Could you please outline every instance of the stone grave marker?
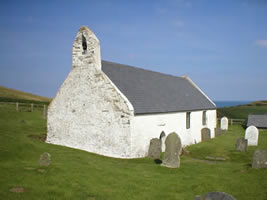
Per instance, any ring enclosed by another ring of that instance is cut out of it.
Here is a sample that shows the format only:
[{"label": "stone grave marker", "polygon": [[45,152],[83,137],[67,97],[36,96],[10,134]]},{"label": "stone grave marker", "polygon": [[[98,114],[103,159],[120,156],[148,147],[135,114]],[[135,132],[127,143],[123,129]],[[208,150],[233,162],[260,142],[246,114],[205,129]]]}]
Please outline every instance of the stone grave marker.
[{"label": "stone grave marker", "polygon": [[221,117],[221,129],[224,130],[228,130],[228,118],[227,117],[223,117],[222,119]]},{"label": "stone grave marker", "polygon": [[165,152],[165,147],[166,149],[165,144],[166,136],[164,131],[162,131],[160,135],[160,140],[161,144],[162,152]]},{"label": "stone grave marker", "polygon": [[211,135],[210,130],[209,128],[202,128],[201,131],[201,141],[206,141],[211,139]]},{"label": "stone grave marker", "polygon": [[215,138],[216,137],[223,134],[225,131],[224,131],[220,128],[215,128],[214,130],[215,134]]},{"label": "stone grave marker", "polygon": [[250,126],[246,129],[245,134],[245,139],[249,140],[248,141],[248,146],[257,146],[258,144],[258,137],[259,133],[258,129],[254,126]]},{"label": "stone grave marker", "polygon": [[40,156],[40,165],[43,166],[49,166],[51,162],[51,155],[49,153],[45,152]]},{"label": "stone grave marker", "polygon": [[179,155],[180,155],[182,148],[181,140],[179,136],[174,132],[168,135],[165,141],[165,143],[166,147],[164,156],[162,165],[166,167],[172,168],[176,168],[180,167],[180,159]]},{"label": "stone grave marker", "polygon": [[243,138],[239,138],[236,143],[236,151],[242,152],[246,152],[248,149],[248,140]]},{"label": "stone grave marker", "polygon": [[150,144],[148,153],[148,157],[155,159],[160,159],[161,149],[161,144],[160,139],[156,138],[154,138],[150,140]]},{"label": "stone grave marker", "polygon": [[222,192],[210,192],[202,196],[197,196],[196,195],[195,200],[237,200],[234,197],[226,193]]},{"label": "stone grave marker", "polygon": [[267,150],[257,150],[254,152],[252,164],[252,168],[267,168]]}]

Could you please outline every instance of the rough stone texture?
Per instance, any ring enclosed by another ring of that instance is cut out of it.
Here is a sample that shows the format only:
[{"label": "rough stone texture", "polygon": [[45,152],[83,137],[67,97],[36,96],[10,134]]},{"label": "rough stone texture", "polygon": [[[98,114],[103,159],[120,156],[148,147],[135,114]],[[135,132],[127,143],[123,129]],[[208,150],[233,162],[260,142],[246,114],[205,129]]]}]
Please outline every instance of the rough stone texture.
[{"label": "rough stone texture", "polygon": [[160,151],[165,152],[165,147],[166,149],[165,145],[166,135],[164,131],[162,131],[160,135],[161,148],[162,150]]},{"label": "rough stone texture", "polygon": [[[88,27],[84,26],[83,25],[78,32],[73,44],[72,53],[72,66],[73,68],[82,66],[90,64],[95,64],[95,68],[101,69],[101,63],[100,48],[100,44],[98,39],[94,34]],[[82,34],[86,39],[87,47],[86,51],[83,50],[82,43]]]},{"label": "rough stone texture", "polygon": [[49,166],[51,162],[51,155],[49,153],[45,152],[40,156],[40,165],[43,166]]},{"label": "rough stone texture", "polygon": [[252,168],[267,168],[267,150],[256,150],[254,153],[253,157]]},{"label": "rough stone texture", "polygon": [[239,138],[236,143],[236,151],[242,152],[246,152],[248,149],[248,140],[243,138]]},{"label": "rough stone texture", "polygon": [[220,128],[216,128],[214,129],[215,135],[215,137],[222,135],[224,132],[225,134],[225,130],[223,130]]},{"label": "rough stone texture", "polygon": [[249,140],[248,141],[248,146],[257,146],[258,144],[258,137],[259,133],[258,129],[254,126],[250,126],[246,129],[245,134],[245,139]]},{"label": "rough stone texture", "polygon": [[161,149],[161,143],[160,139],[156,138],[152,138],[154,139],[151,139],[148,153],[148,157],[155,159],[160,159]]},{"label": "rough stone texture", "polygon": [[[98,40],[94,34],[87,28],[81,28],[76,37],[73,46],[73,68],[64,82],[53,101],[49,104],[47,127],[48,127],[47,142],[84,150],[108,156],[124,158],[135,157],[131,155],[131,146],[130,123],[133,116],[133,109],[130,104],[109,79],[100,69],[101,65],[99,49],[100,49]],[[87,53],[83,53],[81,40],[82,34],[85,36],[88,48]]]},{"label": "rough stone texture", "polygon": [[221,117],[221,129],[224,130],[228,130],[228,118],[227,117],[223,117],[222,119]]},{"label": "rough stone texture", "polygon": [[168,135],[165,141],[166,149],[164,156],[162,165],[171,168],[176,168],[180,167],[180,160],[179,156],[181,152],[182,148],[180,137],[174,132]]},{"label": "rough stone texture", "polygon": [[196,195],[195,200],[237,200],[234,197],[226,193],[222,192],[210,192],[202,196],[197,196]]},{"label": "rough stone texture", "polygon": [[206,141],[211,139],[211,135],[210,130],[209,128],[203,128],[201,131],[201,141]]}]

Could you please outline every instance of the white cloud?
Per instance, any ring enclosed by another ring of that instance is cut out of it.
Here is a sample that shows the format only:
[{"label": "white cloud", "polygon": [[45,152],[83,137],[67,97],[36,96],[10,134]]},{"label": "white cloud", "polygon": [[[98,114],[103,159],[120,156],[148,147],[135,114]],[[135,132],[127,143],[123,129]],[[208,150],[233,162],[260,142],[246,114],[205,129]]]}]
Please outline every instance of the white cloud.
[{"label": "white cloud", "polygon": [[267,47],[267,40],[257,40],[255,43],[256,45],[264,47]]}]

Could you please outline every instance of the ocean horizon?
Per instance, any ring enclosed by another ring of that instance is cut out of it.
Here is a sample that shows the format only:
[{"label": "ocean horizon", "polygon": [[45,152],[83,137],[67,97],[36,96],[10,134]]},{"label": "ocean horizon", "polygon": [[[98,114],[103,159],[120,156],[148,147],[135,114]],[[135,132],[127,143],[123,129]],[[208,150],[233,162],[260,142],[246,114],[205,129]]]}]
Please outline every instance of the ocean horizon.
[{"label": "ocean horizon", "polygon": [[215,105],[216,103],[217,108],[229,107],[233,106],[244,105],[251,103],[253,101],[214,101]]}]

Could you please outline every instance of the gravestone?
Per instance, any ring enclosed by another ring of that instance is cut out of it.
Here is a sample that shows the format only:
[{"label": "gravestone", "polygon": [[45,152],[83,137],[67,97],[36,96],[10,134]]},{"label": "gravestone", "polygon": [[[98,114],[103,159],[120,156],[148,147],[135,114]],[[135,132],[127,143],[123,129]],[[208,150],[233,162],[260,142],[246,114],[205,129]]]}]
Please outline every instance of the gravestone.
[{"label": "gravestone", "polygon": [[205,128],[201,129],[201,141],[206,141],[211,139],[211,135],[210,130],[209,128]]},{"label": "gravestone", "polygon": [[221,129],[224,130],[228,130],[228,118],[227,117],[223,117],[222,119],[221,117]]},{"label": "gravestone", "polygon": [[252,168],[267,168],[267,150],[256,150],[254,153],[253,157]]},{"label": "gravestone", "polygon": [[215,128],[214,130],[215,134],[215,138],[216,137],[223,134],[225,131],[224,131],[220,128]]},{"label": "gravestone", "polygon": [[155,159],[160,159],[161,149],[161,144],[160,139],[156,138],[154,138],[150,140],[150,144],[148,153],[148,157]]},{"label": "gravestone", "polygon": [[47,152],[43,153],[40,157],[40,165],[43,166],[49,166],[51,162],[51,155],[48,153]]},{"label": "gravestone", "polygon": [[237,200],[234,197],[226,193],[222,192],[210,192],[202,196],[197,196],[196,195],[195,200]]},{"label": "gravestone", "polygon": [[248,146],[257,146],[258,144],[258,137],[259,133],[258,129],[254,126],[250,126],[246,129],[245,134],[245,139],[249,140],[248,141]]},{"label": "gravestone", "polygon": [[243,138],[239,138],[236,143],[236,151],[242,152],[246,152],[248,149],[248,140]]},{"label": "gravestone", "polygon": [[181,141],[180,137],[174,132],[168,135],[165,141],[165,143],[166,147],[164,156],[162,165],[166,167],[172,168],[176,168],[180,167],[180,160],[179,156],[181,152],[182,148]]},{"label": "gravestone", "polygon": [[162,152],[165,152],[165,142],[166,136],[164,131],[162,131],[160,135],[160,140],[161,144]]}]

